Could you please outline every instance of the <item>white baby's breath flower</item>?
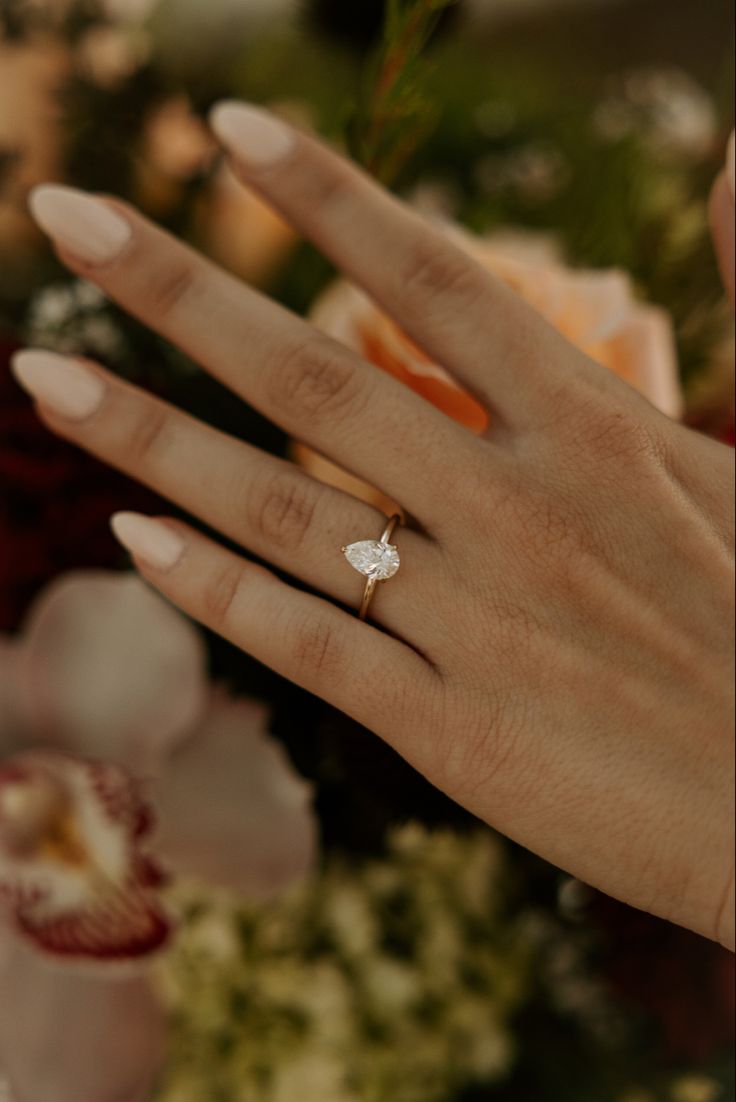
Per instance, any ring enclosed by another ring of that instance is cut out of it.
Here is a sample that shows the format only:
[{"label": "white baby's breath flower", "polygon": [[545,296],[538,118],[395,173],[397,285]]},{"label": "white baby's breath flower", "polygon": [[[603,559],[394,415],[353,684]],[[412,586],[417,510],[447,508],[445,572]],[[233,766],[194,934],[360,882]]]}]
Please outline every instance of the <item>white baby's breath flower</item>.
[{"label": "white baby's breath flower", "polygon": [[127,353],[127,339],[123,330],[109,310],[109,299],[95,286],[84,279],[46,286],[35,297],[30,304],[25,329],[27,340],[31,343],[54,351],[85,354],[105,360],[119,360]]},{"label": "white baby's breath flower", "polygon": [[370,953],[375,946],[377,939],[376,922],[365,894],[358,886],[345,881],[332,887],[327,903],[327,922],[336,939],[338,948],[349,956],[359,956]]},{"label": "white baby's breath flower", "polygon": [[292,1060],[287,1059],[277,1068],[269,1095],[271,1102],[323,1102],[362,1102],[361,1096],[353,1092],[348,1085],[345,1066],[340,1059],[325,1052],[310,1051]]},{"label": "white baby's breath flower", "polygon": [[383,955],[375,955],[363,972],[363,985],[373,1010],[378,1016],[387,1020],[398,1018],[409,1012],[421,994],[421,972],[399,960]]},{"label": "white baby's breath flower", "polygon": [[701,1075],[691,1075],[680,1078],[673,1086],[671,1092],[672,1102],[714,1102],[723,1097],[722,1089],[714,1080],[709,1077]]},{"label": "white baby's breath flower", "polygon": [[630,135],[637,135],[656,153],[665,156],[703,157],[711,150],[717,131],[717,114],[714,102],[705,89],[683,70],[646,68],[634,70],[626,74],[621,84],[599,104],[594,113],[594,123],[600,136],[607,140],[616,141]]}]

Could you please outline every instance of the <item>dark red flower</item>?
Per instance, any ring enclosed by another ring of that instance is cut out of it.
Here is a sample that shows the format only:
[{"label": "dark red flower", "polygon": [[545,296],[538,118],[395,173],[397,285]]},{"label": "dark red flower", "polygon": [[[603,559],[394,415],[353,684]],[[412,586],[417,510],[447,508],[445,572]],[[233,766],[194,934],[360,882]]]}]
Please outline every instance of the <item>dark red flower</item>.
[{"label": "dark red flower", "polygon": [[149,511],[161,506],[155,495],[54,436],[39,421],[31,402],[14,380],[9,368],[10,357],[18,346],[0,336],[0,630],[14,630],[34,594],[53,577],[67,569],[95,566],[111,566],[123,561],[119,547],[108,530],[109,515],[119,508]]},{"label": "dark red flower", "polygon": [[613,988],[626,1003],[650,1016],[660,1027],[663,1057],[675,1064],[707,1061],[732,1046],[735,1020],[734,979],[734,956],[718,945],[690,932],[603,896],[598,896],[594,908],[604,932],[606,973]]}]

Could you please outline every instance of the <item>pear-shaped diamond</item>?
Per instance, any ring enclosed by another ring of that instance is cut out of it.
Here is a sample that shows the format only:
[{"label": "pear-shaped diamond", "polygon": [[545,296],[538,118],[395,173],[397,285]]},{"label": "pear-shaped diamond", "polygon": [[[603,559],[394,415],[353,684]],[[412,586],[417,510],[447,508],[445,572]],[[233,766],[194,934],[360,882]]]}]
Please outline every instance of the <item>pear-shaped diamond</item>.
[{"label": "pear-shaped diamond", "polygon": [[343,549],[346,559],[355,570],[368,577],[383,580],[389,579],[398,571],[400,564],[400,556],[396,546],[373,540],[366,540],[349,545]]}]

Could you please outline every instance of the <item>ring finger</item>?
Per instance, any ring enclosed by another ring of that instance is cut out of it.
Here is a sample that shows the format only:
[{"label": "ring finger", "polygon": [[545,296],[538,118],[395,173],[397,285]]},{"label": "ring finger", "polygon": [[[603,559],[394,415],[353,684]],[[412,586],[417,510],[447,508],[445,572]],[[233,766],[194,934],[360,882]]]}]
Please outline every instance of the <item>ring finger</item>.
[{"label": "ring finger", "polygon": [[[29,351],[16,355],[13,368],[21,384],[35,397],[50,428],[148,486],[253,553],[345,604],[355,607],[360,601],[362,580],[340,555],[340,546],[365,539],[379,539],[385,520],[381,512],[347,494],[319,483],[295,466],[216,430],[88,362],[43,352]],[[417,604],[410,580],[418,571],[431,570],[432,544],[416,532],[402,528],[400,541],[407,565],[392,582],[390,595],[377,592],[371,617],[410,640],[414,635]]]}]

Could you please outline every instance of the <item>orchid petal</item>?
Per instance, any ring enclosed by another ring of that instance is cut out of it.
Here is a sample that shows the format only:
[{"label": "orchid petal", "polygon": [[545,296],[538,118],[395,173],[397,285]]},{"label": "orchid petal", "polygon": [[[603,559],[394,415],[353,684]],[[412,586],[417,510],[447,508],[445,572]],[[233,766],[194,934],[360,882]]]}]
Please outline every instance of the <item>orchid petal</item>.
[{"label": "orchid petal", "polygon": [[162,1065],[165,1048],[165,1021],[163,1012],[145,976],[99,976],[58,967],[18,942],[0,961],[0,1066],[12,1087],[14,1102],[148,1102],[153,1083]]},{"label": "orchid petal", "polygon": [[217,693],[208,716],[199,731],[173,754],[163,775],[154,782],[153,795],[159,829],[154,839],[157,853],[170,860],[175,868],[258,900],[269,898],[309,871],[314,863],[317,839],[316,821],[311,808],[311,786],[294,772],[281,745],[267,735],[265,708],[251,701],[229,699]]},{"label": "orchid petal", "polygon": [[29,617],[22,673],[24,707],[39,741],[75,755],[117,762],[140,776],[156,771],[169,747],[185,736],[201,715],[205,697],[204,644],[192,625],[133,574],[82,572],[65,576],[44,593]]},{"label": "orchid petal", "polygon": [[18,749],[23,743],[23,727],[18,690],[20,648],[14,641],[0,636],[0,761]]},{"label": "orchid petal", "polygon": [[133,782],[117,767],[69,758],[53,752],[33,752],[10,759],[0,768],[0,898],[17,933],[47,953],[60,957],[94,960],[135,960],[153,952],[165,942],[170,927],[154,892],[162,879],[143,848],[151,821]]}]

